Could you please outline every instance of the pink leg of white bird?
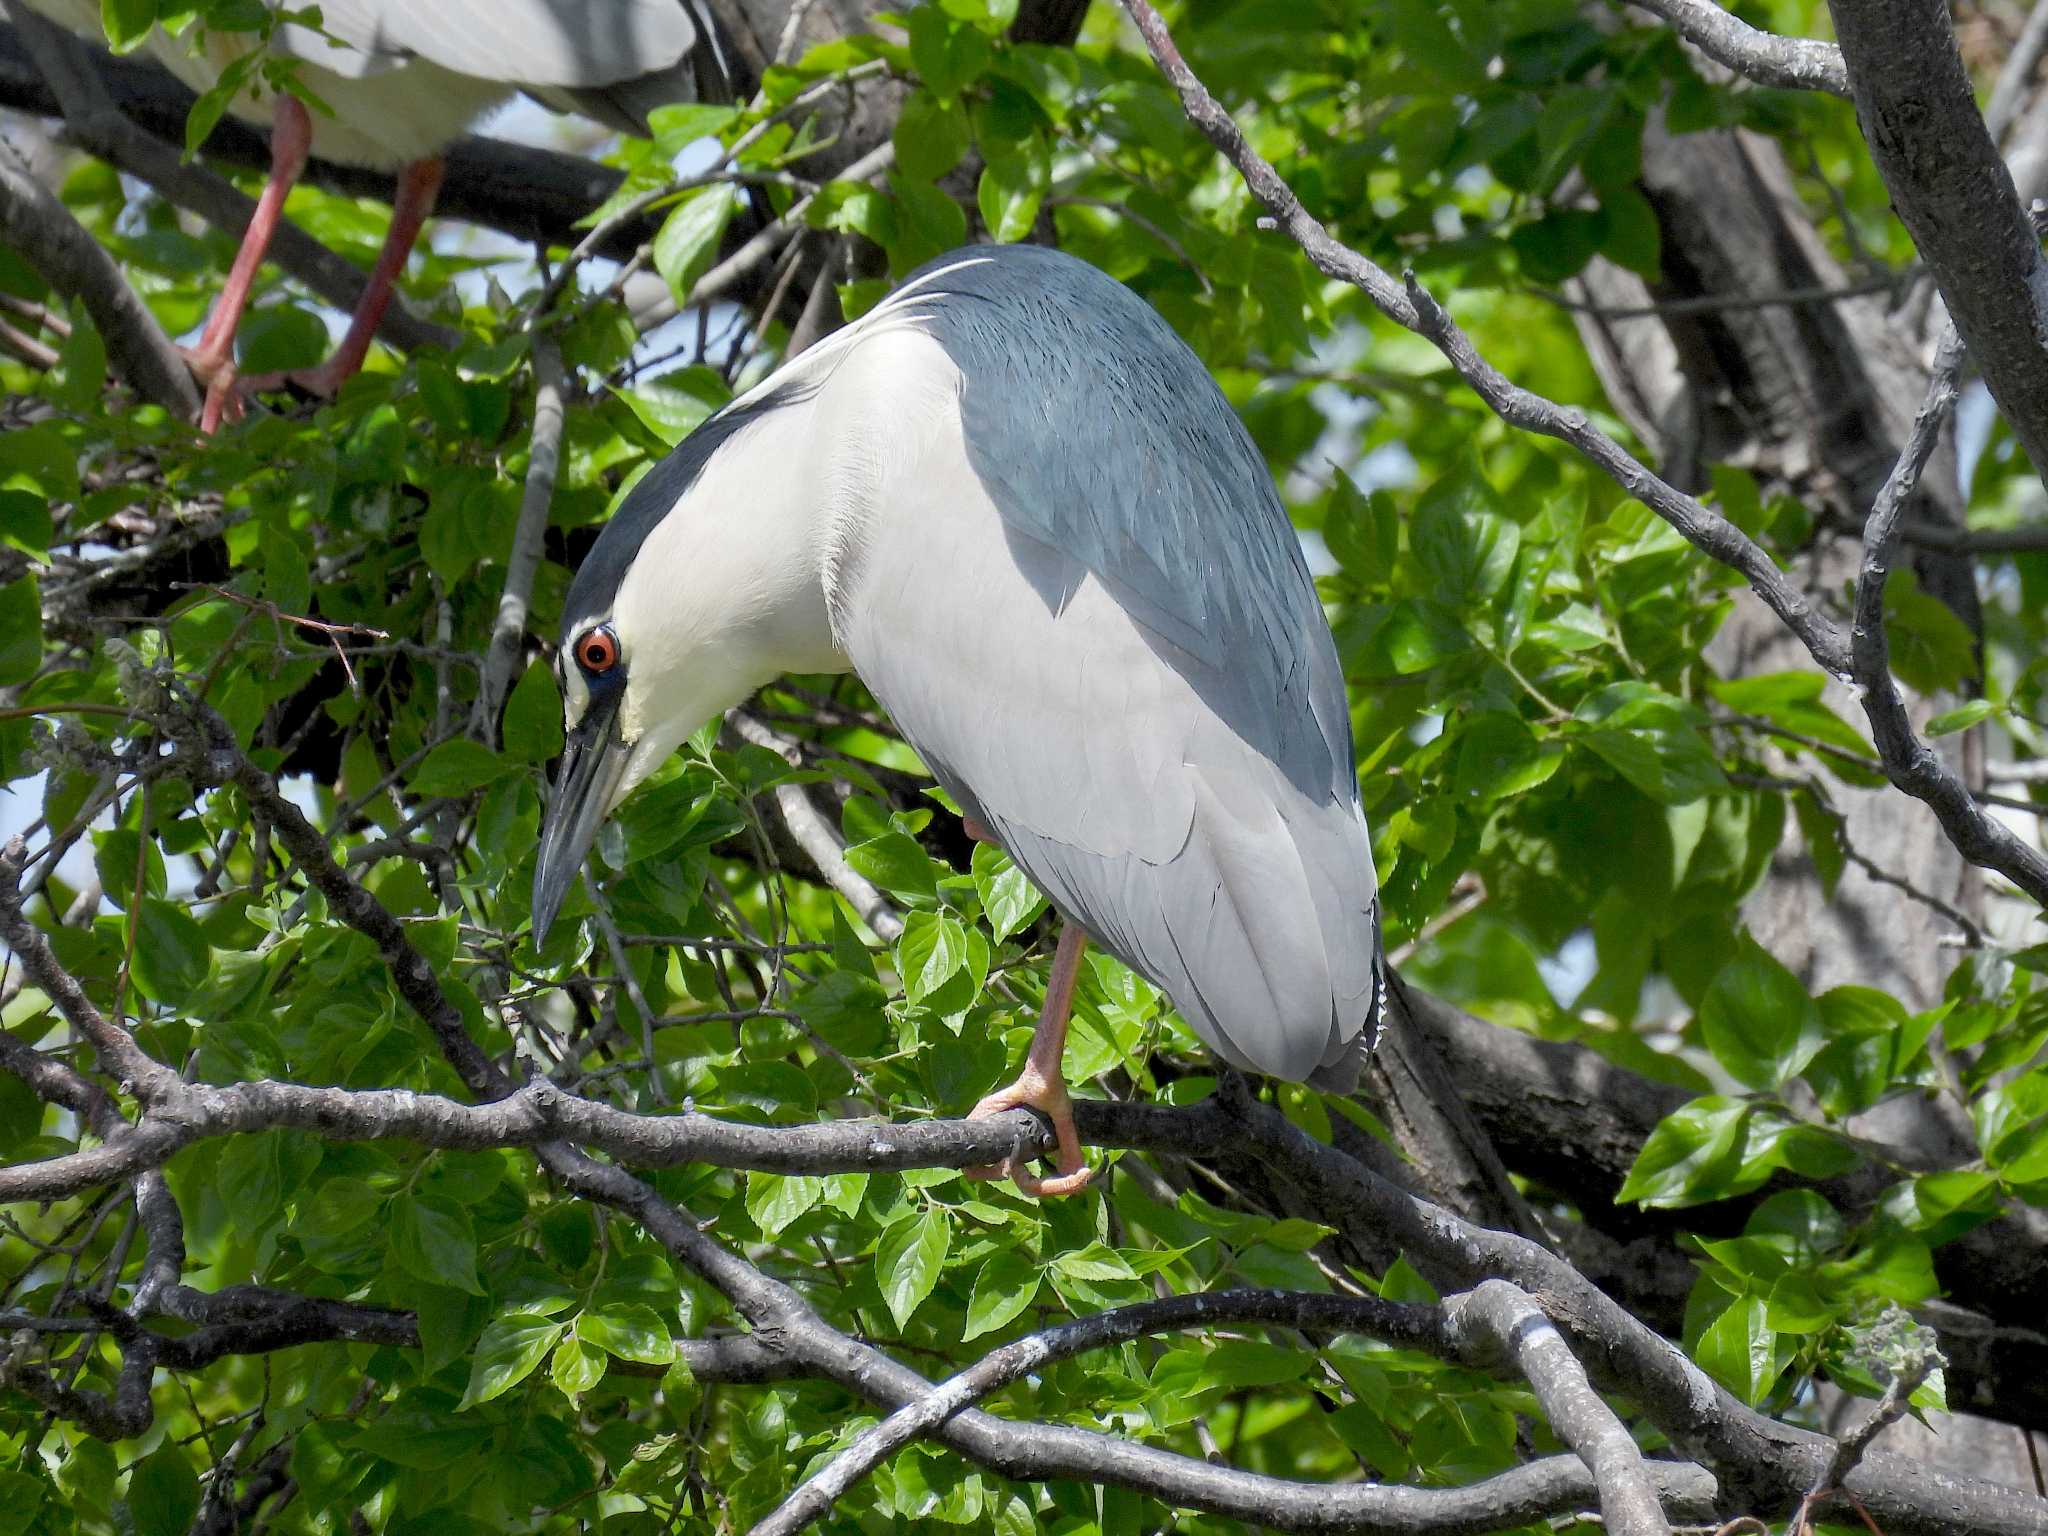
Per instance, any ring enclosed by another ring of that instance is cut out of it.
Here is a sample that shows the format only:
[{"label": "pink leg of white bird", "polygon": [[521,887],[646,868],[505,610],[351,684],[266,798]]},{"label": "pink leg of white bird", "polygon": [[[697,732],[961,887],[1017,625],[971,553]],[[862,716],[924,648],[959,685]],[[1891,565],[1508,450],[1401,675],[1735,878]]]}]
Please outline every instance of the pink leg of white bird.
[{"label": "pink leg of white bird", "polygon": [[1057,1138],[1058,1175],[1040,1180],[1014,1155],[999,1165],[964,1170],[968,1177],[987,1179],[1009,1176],[1023,1194],[1043,1197],[1076,1193],[1087,1185],[1093,1173],[1085,1162],[1074,1121],[1072,1103],[1063,1075],[1062,1058],[1080,965],[1086,948],[1086,933],[1071,922],[1063,927],[1049,979],[1043,1007],[1022,1072],[1014,1082],[979,1101],[968,1118],[989,1116],[1024,1105],[1038,1110],[1050,1118]]},{"label": "pink leg of white bird", "polygon": [[233,347],[236,330],[280,219],[287,194],[303,170],[310,147],[311,125],[306,106],[293,96],[279,96],[274,115],[271,170],[221,296],[196,347],[186,354],[195,375],[206,387],[200,430],[211,435],[235,400],[236,376]]},{"label": "pink leg of white bird", "polygon": [[396,283],[435,203],[444,173],[444,162],[435,157],[409,163],[399,174],[389,230],[374,268],[357,304],[342,343],[328,359],[314,368],[252,378],[247,385],[253,390],[278,389],[292,384],[320,398],[332,398],[344,381],[360,369],[391,300]]}]

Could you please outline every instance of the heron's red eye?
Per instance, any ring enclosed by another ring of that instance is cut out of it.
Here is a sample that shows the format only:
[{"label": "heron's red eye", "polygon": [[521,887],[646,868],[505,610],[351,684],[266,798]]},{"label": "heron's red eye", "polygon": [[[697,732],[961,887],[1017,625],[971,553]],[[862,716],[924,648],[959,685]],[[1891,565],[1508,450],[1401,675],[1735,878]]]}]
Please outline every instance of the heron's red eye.
[{"label": "heron's red eye", "polygon": [[608,628],[598,627],[584,633],[574,644],[574,656],[580,667],[588,673],[601,674],[611,669],[619,660],[618,644]]}]

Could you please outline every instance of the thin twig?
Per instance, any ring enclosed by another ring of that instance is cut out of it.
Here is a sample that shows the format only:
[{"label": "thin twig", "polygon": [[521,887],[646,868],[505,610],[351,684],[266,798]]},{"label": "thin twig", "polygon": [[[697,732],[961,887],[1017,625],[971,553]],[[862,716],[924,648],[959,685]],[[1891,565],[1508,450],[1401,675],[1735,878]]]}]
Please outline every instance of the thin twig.
[{"label": "thin twig", "polygon": [[496,741],[501,708],[523,648],[533,584],[538,568],[558,471],[565,420],[563,359],[556,341],[537,327],[530,336],[535,395],[528,468],[501,595],[471,721],[471,733],[490,744]]}]

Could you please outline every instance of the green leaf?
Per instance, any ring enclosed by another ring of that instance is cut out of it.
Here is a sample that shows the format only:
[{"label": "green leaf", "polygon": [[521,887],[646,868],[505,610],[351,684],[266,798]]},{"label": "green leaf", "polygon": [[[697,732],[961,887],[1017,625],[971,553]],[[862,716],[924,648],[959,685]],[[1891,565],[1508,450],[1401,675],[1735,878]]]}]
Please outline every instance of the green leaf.
[{"label": "green leaf", "polygon": [[535,1313],[515,1313],[492,1320],[486,1327],[473,1354],[469,1381],[457,1408],[462,1409],[497,1398],[531,1374],[563,1333],[563,1324]]},{"label": "green leaf", "polygon": [[467,738],[454,738],[437,745],[411,774],[410,788],[421,796],[452,797],[464,795],[512,771],[514,765],[478,742]]},{"label": "green leaf", "polygon": [[1929,720],[1926,727],[1928,737],[1939,737],[1959,732],[1977,724],[1998,712],[1998,707],[1988,700],[1976,699],[1956,708],[1938,714]]},{"label": "green leaf", "polygon": [[642,1364],[666,1366],[675,1358],[676,1351],[666,1324],[652,1308],[640,1303],[616,1303],[583,1312],[575,1321],[576,1334],[582,1341],[618,1358]]},{"label": "green leaf", "polygon": [[1891,670],[1909,686],[1925,694],[1957,687],[1977,674],[1976,640],[1968,627],[1945,602],[1920,590],[1916,573],[1907,565],[1892,567],[1885,588],[1885,625],[1889,643]]},{"label": "green leaf", "polygon": [[929,91],[917,91],[909,96],[898,119],[893,136],[898,166],[909,176],[921,181],[934,181],[950,172],[966,154],[970,144],[968,116],[957,101],[943,101]]},{"label": "green leaf", "polygon": [[1633,1202],[1655,1207],[1673,1208],[1717,1197],[1738,1168],[1745,1123],[1753,1107],[1740,1100],[1707,1095],[1686,1104],[1661,1121],[1646,1140],[1615,1200],[1618,1205]]},{"label": "green leaf", "polygon": [[1017,16],[1020,0],[939,0],[940,8],[949,15],[973,25],[991,36],[1000,34],[1008,29]]},{"label": "green leaf", "polygon": [[35,675],[41,664],[43,648],[43,630],[37,582],[33,575],[24,575],[0,588],[0,686],[10,686],[26,682]]},{"label": "green leaf", "polygon": [[747,1174],[746,1206],[749,1214],[764,1235],[774,1237],[818,1204],[824,1190],[824,1182],[820,1177],[803,1175],[786,1176],[755,1170]]},{"label": "green leaf", "polygon": [[101,25],[110,49],[118,55],[133,51],[145,41],[156,22],[157,0],[100,0]]},{"label": "green leaf", "polygon": [[1550,779],[1565,760],[1564,744],[1553,741],[1539,742],[1528,726],[1515,716],[1499,711],[1488,711],[1473,717],[1459,735],[1454,790],[1459,796],[1488,803],[1533,789]]},{"label": "green leaf", "polygon": [[176,1006],[204,987],[211,965],[211,952],[199,926],[182,905],[168,900],[145,899],[136,918],[132,973],[139,989],[154,1001]]},{"label": "green leaf", "polygon": [[1015,1248],[999,1250],[982,1265],[975,1278],[962,1337],[963,1341],[1003,1328],[1031,1304],[1038,1292],[1043,1266],[1033,1257]]},{"label": "green leaf", "polygon": [[1326,545],[1341,565],[1362,581],[1376,586],[1388,582],[1398,560],[1400,519],[1391,497],[1381,490],[1365,495],[1341,468],[1333,468],[1336,484],[1326,509],[1322,531]]},{"label": "green leaf", "polygon": [[110,903],[125,910],[134,899],[139,876],[143,896],[162,897],[166,889],[166,871],[161,851],[154,839],[146,840],[134,829],[119,827],[93,834],[95,869],[101,881],[103,892]]},{"label": "green leaf", "polygon": [[1733,1299],[1702,1332],[1693,1354],[1701,1367],[1753,1407],[1761,1404],[1777,1377],[1775,1335],[1769,1325],[1767,1306],[1762,1298],[1751,1296]]},{"label": "green leaf", "polygon": [[738,114],[733,105],[701,102],[681,102],[657,107],[648,112],[647,117],[657,156],[663,160],[671,160],[684,149],[701,140],[720,136]]},{"label": "green leaf", "polygon": [[855,871],[886,891],[901,896],[935,899],[937,890],[931,859],[915,839],[899,831],[890,831],[872,839],[849,846],[846,851],[847,862]]},{"label": "green leaf", "polygon": [[280,1133],[272,1132],[234,1137],[224,1147],[215,1174],[216,1189],[236,1229],[251,1239],[259,1237],[279,1208],[283,1191]]},{"label": "green leaf", "polygon": [[558,1388],[571,1397],[591,1390],[603,1379],[609,1359],[604,1351],[588,1347],[579,1338],[564,1337],[556,1347],[550,1366],[551,1377]]},{"label": "green leaf", "polygon": [[897,963],[908,1001],[916,1004],[937,991],[966,965],[968,948],[966,931],[958,920],[948,915],[926,911],[908,913],[897,948]]},{"label": "green leaf", "polygon": [[176,1445],[166,1443],[139,1462],[130,1473],[126,1502],[137,1536],[184,1536],[200,1505],[200,1484],[186,1452]]},{"label": "green leaf", "polygon": [[971,869],[977,893],[992,934],[998,943],[1029,924],[1046,905],[1046,899],[1000,847],[990,842],[976,842],[972,852]]},{"label": "green leaf", "polygon": [[823,1177],[823,1203],[850,1219],[858,1213],[872,1177],[866,1172],[846,1172]]},{"label": "green leaf", "polygon": [[992,55],[987,37],[975,27],[963,25],[936,6],[924,6],[910,12],[903,23],[909,33],[910,55],[919,76],[941,101],[951,101],[987,67]]},{"label": "green leaf", "polygon": [[884,1231],[876,1254],[876,1279],[898,1328],[907,1327],[912,1315],[933,1290],[950,1249],[950,1224],[943,1208],[928,1205],[919,1212],[896,1222]]},{"label": "green leaf", "polygon": [[18,550],[39,561],[47,561],[49,545],[54,533],[54,522],[47,497],[39,493],[23,489],[0,489],[0,543]]},{"label": "green leaf", "polygon": [[563,744],[563,706],[551,667],[536,659],[507,696],[502,725],[505,752],[517,760],[530,763],[543,763],[560,754]]},{"label": "green leaf", "polygon": [[1014,121],[1020,114],[1003,112],[997,103],[977,104],[975,112],[976,136],[984,156],[984,168],[977,187],[977,205],[985,226],[996,241],[1010,244],[1031,234],[1051,179],[1051,146],[1028,120]]},{"label": "green leaf", "polygon": [[474,1294],[482,1294],[476,1271],[476,1244],[469,1217],[463,1209],[439,1198],[407,1195],[395,1202],[391,1226],[392,1254],[407,1272],[428,1283],[456,1288]]},{"label": "green leaf", "polygon": [[1704,1041],[1720,1065],[1741,1084],[1755,1090],[1772,1090],[1799,1073],[1828,1040],[1821,1010],[1793,974],[1746,935],[1739,940],[1737,955],[1715,976],[1701,1004],[1699,1018]]},{"label": "green leaf", "polygon": [[1721,768],[1697,727],[1698,712],[1691,706],[1647,684],[1626,681],[1602,688],[1581,702],[1573,718],[1591,727],[1577,737],[1645,795],[1666,804],[1682,804],[1727,787]]},{"label": "green leaf", "polygon": [[677,305],[688,306],[695,283],[711,265],[733,211],[734,201],[731,188],[719,182],[688,192],[666,217],[652,244],[653,265],[666,282]]},{"label": "green leaf", "polygon": [[1424,574],[1427,595],[1454,608],[1468,607],[1493,596],[1504,586],[1514,566],[1521,530],[1501,513],[1493,488],[1478,469],[1466,466],[1434,483],[1419,500],[1410,530],[1411,546]]},{"label": "green leaf", "polygon": [[20,1471],[0,1470],[0,1536],[18,1536],[36,1526],[39,1513],[50,1490],[49,1485],[41,1479]]}]

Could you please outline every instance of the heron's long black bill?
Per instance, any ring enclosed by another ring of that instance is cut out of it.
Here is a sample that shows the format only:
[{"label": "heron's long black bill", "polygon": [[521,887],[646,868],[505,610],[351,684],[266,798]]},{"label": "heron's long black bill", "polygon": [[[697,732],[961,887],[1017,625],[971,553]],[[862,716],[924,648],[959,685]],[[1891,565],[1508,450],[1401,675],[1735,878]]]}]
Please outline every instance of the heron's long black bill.
[{"label": "heron's long black bill", "polygon": [[618,694],[592,700],[582,719],[568,735],[541,834],[532,901],[533,944],[540,946],[580,869],[614,797],[629,760],[629,748],[617,738],[613,728],[619,702]]}]

